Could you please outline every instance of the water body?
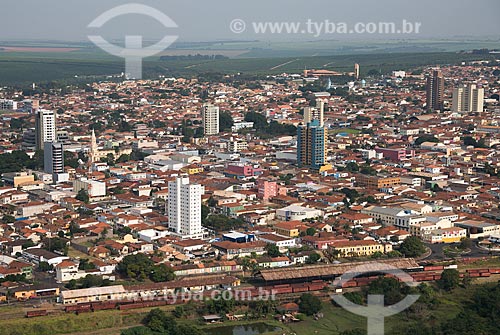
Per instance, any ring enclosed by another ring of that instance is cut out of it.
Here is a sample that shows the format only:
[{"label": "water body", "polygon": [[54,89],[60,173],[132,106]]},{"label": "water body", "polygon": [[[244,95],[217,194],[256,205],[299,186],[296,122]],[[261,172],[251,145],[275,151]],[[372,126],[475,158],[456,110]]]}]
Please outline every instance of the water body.
[{"label": "water body", "polygon": [[210,335],[257,335],[261,334],[280,330],[280,327],[273,326],[263,323],[251,323],[253,324],[242,325],[228,326],[224,326],[206,329],[204,329],[205,334]]}]

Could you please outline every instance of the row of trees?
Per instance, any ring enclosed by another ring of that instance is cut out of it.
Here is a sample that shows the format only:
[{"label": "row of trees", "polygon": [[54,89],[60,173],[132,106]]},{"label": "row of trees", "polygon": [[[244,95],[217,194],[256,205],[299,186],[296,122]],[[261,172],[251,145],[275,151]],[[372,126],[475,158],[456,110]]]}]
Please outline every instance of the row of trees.
[{"label": "row of trees", "polygon": [[27,169],[39,170],[43,168],[44,163],[43,158],[43,151],[37,150],[32,160],[24,151],[14,151],[11,153],[0,154],[0,174],[10,172],[14,172],[21,171]]}]

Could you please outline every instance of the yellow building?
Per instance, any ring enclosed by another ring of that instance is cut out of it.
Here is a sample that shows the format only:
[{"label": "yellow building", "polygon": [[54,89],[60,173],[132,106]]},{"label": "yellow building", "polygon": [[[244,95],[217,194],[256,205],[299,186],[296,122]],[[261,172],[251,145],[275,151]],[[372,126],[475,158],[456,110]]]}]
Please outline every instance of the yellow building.
[{"label": "yellow building", "polygon": [[181,167],[181,172],[186,173],[190,175],[196,174],[204,172],[204,171],[203,167],[201,167],[193,165],[188,165],[190,166],[186,166],[182,168]]},{"label": "yellow building", "polygon": [[300,236],[300,232],[307,229],[307,226],[304,225],[302,221],[284,221],[277,224],[273,227],[273,230],[278,234],[283,236],[292,237],[298,237]]},{"label": "yellow building", "polygon": [[33,297],[49,297],[58,296],[60,292],[59,287],[55,286],[43,286],[37,285],[33,286],[24,286],[11,289],[12,295],[15,299],[20,300],[27,300]]},{"label": "yellow building", "polygon": [[437,229],[430,232],[430,234],[424,234],[423,237],[424,240],[430,243],[456,243],[462,241],[460,240],[467,237],[467,230],[462,228],[456,227],[447,228]]},{"label": "yellow building", "polygon": [[354,240],[352,241],[344,241],[336,242],[330,246],[337,252],[339,257],[351,257],[370,256],[375,253],[379,252],[382,253],[386,253],[392,251],[392,244],[381,244],[377,242],[369,240]]},{"label": "yellow building", "polygon": [[33,175],[26,172],[13,172],[11,173],[4,173],[2,176],[3,180],[8,183],[14,185],[12,186],[17,187],[21,185],[22,184],[35,182],[34,175]]}]

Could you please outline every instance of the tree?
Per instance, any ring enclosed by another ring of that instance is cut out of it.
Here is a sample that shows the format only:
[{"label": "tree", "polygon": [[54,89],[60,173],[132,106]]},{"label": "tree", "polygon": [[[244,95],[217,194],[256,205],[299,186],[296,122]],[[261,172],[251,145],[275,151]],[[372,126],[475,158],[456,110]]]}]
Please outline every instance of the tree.
[{"label": "tree", "polygon": [[38,265],[38,270],[44,272],[49,271],[53,269],[53,266],[48,263],[49,262],[41,261]]},{"label": "tree", "polygon": [[201,205],[201,216],[202,224],[205,224],[206,220],[207,220],[208,216],[210,213],[210,209],[209,207],[205,205]]},{"label": "tree", "polygon": [[159,333],[168,333],[166,329],[165,330],[165,325],[167,318],[166,314],[161,309],[157,308],[151,310],[145,318],[144,321],[145,326],[146,326],[152,330]]},{"label": "tree", "polygon": [[172,313],[174,317],[179,318],[183,317],[185,313],[184,307],[182,306],[176,306]]},{"label": "tree", "polygon": [[409,257],[417,257],[423,254],[426,250],[426,249],[423,243],[418,237],[414,236],[409,236],[411,237],[406,238],[401,245],[399,250],[404,256]]},{"label": "tree", "polygon": [[299,310],[300,312],[310,316],[315,314],[319,312],[321,310],[322,306],[321,301],[319,298],[308,293],[305,293],[301,295],[299,302]]},{"label": "tree", "polygon": [[353,189],[346,188],[342,188],[341,191],[342,193],[346,195],[346,196],[351,202],[356,200],[356,199],[360,197],[360,195],[358,191]]},{"label": "tree", "polygon": [[123,194],[127,192],[123,189],[124,188],[120,186],[116,186],[116,187],[109,189],[109,192],[112,194]]},{"label": "tree", "polygon": [[110,166],[114,166],[115,164],[115,157],[113,153],[108,153],[106,157],[101,158],[101,162],[105,162],[106,163]]},{"label": "tree", "polygon": [[313,253],[309,255],[306,261],[307,264],[314,264],[318,262],[321,258],[321,256],[317,253]]},{"label": "tree", "polygon": [[470,249],[472,246],[472,240],[469,238],[465,237],[461,239],[459,247],[460,249],[465,250]]},{"label": "tree", "polygon": [[64,151],[64,164],[65,166],[69,166],[75,169],[79,167],[79,161],[77,156],[73,153],[68,151]]},{"label": "tree", "polygon": [[116,163],[122,163],[126,162],[130,160],[130,155],[126,154],[121,154],[123,155],[120,155],[116,161]]},{"label": "tree", "polygon": [[348,162],[345,168],[346,171],[351,172],[357,172],[359,171],[359,167],[357,163],[353,162],[349,162],[349,164]]},{"label": "tree", "polygon": [[472,137],[471,136],[467,136],[463,138],[464,145],[467,146],[472,146],[476,148],[487,148],[487,145],[485,144],[485,140],[486,139],[482,138],[478,141]]},{"label": "tree", "polygon": [[88,275],[81,279],[81,288],[101,287],[102,285],[103,287],[103,280],[101,276],[95,275]]},{"label": "tree", "polygon": [[214,299],[209,299],[206,303],[206,308],[209,313],[220,314],[225,314],[231,312],[234,307],[235,303],[235,299],[227,299],[222,296],[223,295],[218,295],[213,298]]},{"label": "tree", "polygon": [[435,136],[430,134],[425,134],[427,135],[423,135],[417,138],[414,143],[416,145],[420,145],[425,142],[430,142],[437,143],[440,141]]},{"label": "tree", "polygon": [[88,192],[84,189],[80,189],[77,194],[76,199],[81,201],[85,203],[89,203],[90,199]]},{"label": "tree", "polygon": [[385,304],[390,305],[394,304],[398,302],[404,298],[402,291],[402,285],[397,279],[393,278],[380,277],[369,284],[368,289],[368,294],[383,295]]},{"label": "tree", "polygon": [[175,277],[174,270],[173,272],[172,268],[168,267],[164,264],[160,264],[152,267],[150,278],[153,282],[164,282],[173,280]]},{"label": "tree", "polygon": [[242,227],[245,223],[239,218],[231,218],[225,215],[221,214],[215,215],[210,215],[205,219],[204,226],[217,231],[228,231]]},{"label": "tree", "polygon": [[215,199],[211,196],[210,196],[207,202],[208,206],[211,207],[216,207],[217,205],[217,200]]},{"label": "tree", "polygon": [[57,237],[53,238],[48,238],[43,240],[44,248],[47,250],[52,252],[57,251],[64,254],[65,255],[67,255],[68,249],[68,240],[63,238]]},{"label": "tree", "polygon": [[123,258],[121,262],[117,265],[116,270],[117,272],[130,278],[142,281],[148,278],[155,282],[169,281],[175,279],[175,275],[172,269],[163,264],[155,265],[153,261],[144,254],[137,254],[135,255],[128,255]]},{"label": "tree", "polygon": [[265,129],[268,125],[268,123],[266,118],[263,114],[255,112],[249,112],[245,114],[245,116],[244,120],[247,122],[253,122],[254,124],[253,128],[257,130]]},{"label": "tree", "polygon": [[440,192],[444,190],[436,183],[437,184],[433,184],[431,188],[432,193],[433,192],[437,192],[435,193]]},{"label": "tree", "polygon": [[441,277],[442,278],[438,281],[438,285],[443,289],[447,291],[450,291],[459,286],[460,282],[460,278],[459,273],[456,269],[446,269],[442,272]]},{"label": "tree", "polygon": [[93,263],[89,262],[89,259],[80,259],[79,267],[79,270],[86,270],[95,269],[95,265]]},{"label": "tree", "polygon": [[312,227],[308,227],[310,228],[307,228],[306,233],[307,236],[314,236],[316,233],[316,229]]},{"label": "tree", "polygon": [[117,272],[127,276],[127,277],[139,280],[143,280],[148,277],[154,264],[154,262],[145,255],[141,253],[134,255],[128,255],[123,258],[121,262],[117,264],[116,270]]},{"label": "tree", "polygon": [[268,243],[265,248],[266,252],[267,252],[268,256],[273,257],[277,257],[281,256],[281,252],[280,252],[278,247],[274,244]]},{"label": "tree", "polygon": [[6,214],[5,214],[2,219],[2,222],[5,223],[14,223],[16,221],[14,216]]},{"label": "tree", "polygon": [[231,114],[228,112],[220,112],[219,115],[219,127],[220,131],[230,131],[234,123]]}]

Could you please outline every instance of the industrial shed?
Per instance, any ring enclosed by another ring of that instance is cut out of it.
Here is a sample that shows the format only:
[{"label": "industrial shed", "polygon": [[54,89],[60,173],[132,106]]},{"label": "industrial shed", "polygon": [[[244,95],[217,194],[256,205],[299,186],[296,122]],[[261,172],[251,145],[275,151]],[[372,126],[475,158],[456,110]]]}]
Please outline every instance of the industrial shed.
[{"label": "industrial shed", "polygon": [[382,265],[388,265],[403,270],[411,269],[419,267],[418,263],[412,258],[408,258],[406,259],[396,259],[360,262],[353,262],[336,264],[320,265],[306,266],[299,268],[266,269],[259,272],[258,277],[267,282],[300,282],[321,279],[333,279],[354,268],[359,266],[363,266],[366,268],[366,272],[377,272],[384,267]]}]

